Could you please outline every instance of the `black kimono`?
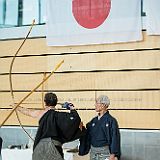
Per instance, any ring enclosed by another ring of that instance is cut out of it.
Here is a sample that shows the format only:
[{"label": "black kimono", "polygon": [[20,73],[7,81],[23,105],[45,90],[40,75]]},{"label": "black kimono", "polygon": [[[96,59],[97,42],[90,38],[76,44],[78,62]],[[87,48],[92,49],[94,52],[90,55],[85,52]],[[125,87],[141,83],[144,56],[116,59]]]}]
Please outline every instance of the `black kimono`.
[{"label": "black kimono", "polygon": [[[36,147],[40,141],[41,140],[46,138],[50,138],[59,142],[62,144],[80,138],[83,134],[79,127],[81,120],[76,110],[71,110],[70,113],[66,112],[58,112],[54,110],[51,109],[44,114],[39,121],[39,127],[36,136],[33,148],[34,151]],[[60,146],[56,146],[57,150],[61,153],[62,156],[62,147]]]}]

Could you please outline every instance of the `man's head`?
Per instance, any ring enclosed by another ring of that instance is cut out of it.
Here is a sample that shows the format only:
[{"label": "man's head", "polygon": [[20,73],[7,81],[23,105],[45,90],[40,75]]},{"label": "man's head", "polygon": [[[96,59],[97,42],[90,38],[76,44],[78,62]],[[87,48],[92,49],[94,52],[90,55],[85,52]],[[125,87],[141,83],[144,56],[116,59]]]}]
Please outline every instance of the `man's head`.
[{"label": "man's head", "polygon": [[46,93],[44,99],[45,105],[48,106],[56,106],[57,104],[58,99],[57,98],[56,94],[52,93]]},{"label": "man's head", "polygon": [[95,108],[96,112],[100,112],[102,110],[106,110],[110,104],[110,102],[109,98],[105,95],[100,95],[96,100]]}]

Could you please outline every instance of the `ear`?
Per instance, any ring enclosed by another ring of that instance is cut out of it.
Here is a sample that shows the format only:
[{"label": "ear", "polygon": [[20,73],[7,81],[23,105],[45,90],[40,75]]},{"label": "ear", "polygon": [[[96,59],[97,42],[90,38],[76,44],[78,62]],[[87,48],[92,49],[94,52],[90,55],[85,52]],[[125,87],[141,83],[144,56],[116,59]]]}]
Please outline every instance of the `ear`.
[{"label": "ear", "polygon": [[106,108],[106,105],[104,104],[100,105],[103,107],[101,108]]},{"label": "ear", "polygon": [[102,103],[102,107],[105,109],[109,108],[108,107],[107,105],[103,104]]}]

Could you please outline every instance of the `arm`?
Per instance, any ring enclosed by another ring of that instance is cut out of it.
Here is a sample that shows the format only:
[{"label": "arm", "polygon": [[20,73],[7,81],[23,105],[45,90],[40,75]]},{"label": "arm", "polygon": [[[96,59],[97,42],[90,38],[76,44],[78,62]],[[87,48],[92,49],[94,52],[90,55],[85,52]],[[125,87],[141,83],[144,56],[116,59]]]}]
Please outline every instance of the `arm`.
[{"label": "arm", "polygon": [[82,130],[84,133],[84,135],[80,137],[79,141],[80,141],[79,149],[79,153],[77,153],[81,156],[83,156],[89,153],[91,146],[90,142],[89,129],[89,123],[87,123],[86,128],[84,127],[83,126]]},{"label": "arm", "polygon": [[17,109],[18,111],[25,115],[29,116],[33,118],[41,118],[42,116],[45,112],[45,110],[41,110],[29,109],[22,107],[19,106]]},{"label": "arm", "polygon": [[112,123],[111,132],[111,139],[110,150],[111,154],[109,160],[115,160],[116,157],[120,157],[120,134],[117,121],[116,120],[115,118]]}]

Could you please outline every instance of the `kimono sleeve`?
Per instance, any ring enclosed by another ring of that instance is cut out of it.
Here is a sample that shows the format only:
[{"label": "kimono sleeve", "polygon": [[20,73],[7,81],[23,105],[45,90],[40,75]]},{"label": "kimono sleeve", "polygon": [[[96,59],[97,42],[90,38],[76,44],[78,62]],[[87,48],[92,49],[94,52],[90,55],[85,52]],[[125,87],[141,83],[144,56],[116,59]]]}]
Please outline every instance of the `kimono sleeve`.
[{"label": "kimono sleeve", "polygon": [[89,132],[88,129],[83,128],[84,132],[84,134],[80,139],[79,153],[77,153],[81,156],[83,156],[89,153],[91,145],[90,140]]},{"label": "kimono sleeve", "polygon": [[71,112],[69,113],[61,112],[58,114],[57,123],[57,127],[59,130],[59,134],[60,134],[62,139],[64,142],[68,142],[76,139],[80,137],[81,133],[79,127],[81,120],[79,116],[79,115],[76,110],[71,110]]},{"label": "kimono sleeve", "polygon": [[111,129],[111,139],[110,150],[111,154],[115,154],[116,156],[116,157],[120,158],[121,153],[120,144],[120,134],[117,121],[116,119],[113,119]]}]

